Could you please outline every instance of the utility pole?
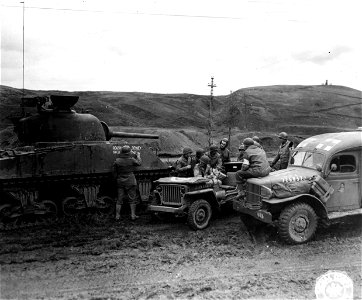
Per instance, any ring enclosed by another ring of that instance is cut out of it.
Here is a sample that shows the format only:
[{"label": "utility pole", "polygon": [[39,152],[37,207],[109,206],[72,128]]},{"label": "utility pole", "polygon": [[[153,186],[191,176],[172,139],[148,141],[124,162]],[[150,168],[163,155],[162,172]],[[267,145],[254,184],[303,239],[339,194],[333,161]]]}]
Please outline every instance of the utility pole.
[{"label": "utility pole", "polygon": [[24,35],[25,29],[24,20],[25,22],[25,0],[21,2],[19,2],[23,4],[23,15],[22,40],[23,47],[22,52],[22,101],[21,99],[22,114],[23,118],[25,116],[24,99],[24,62],[25,43]]},{"label": "utility pole", "polygon": [[[229,126],[228,125],[228,130],[229,150],[231,149],[231,128],[234,124],[233,125],[234,121],[232,117],[231,119],[231,116],[230,116],[228,124]],[[228,114],[230,114],[233,103],[233,93],[234,92],[230,91],[229,108]]]},{"label": "utility pole", "polygon": [[213,143],[212,134],[212,130],[213,124],[212,120],[213,100],[213,88],[217,86],[214,83],[214,78],[212,75],[211,79],[211,83],[208,84],[208,85],[211,89],[210,97],[209,102],[209,107],[208,124],[208,140],[209,148]]},{"label": "utility pole", "polygon": [[245,120],[244,128],[247,129],[248,119],[248,110],[246,98],[245,92],[243,95],[244,111],[244,122]]}]

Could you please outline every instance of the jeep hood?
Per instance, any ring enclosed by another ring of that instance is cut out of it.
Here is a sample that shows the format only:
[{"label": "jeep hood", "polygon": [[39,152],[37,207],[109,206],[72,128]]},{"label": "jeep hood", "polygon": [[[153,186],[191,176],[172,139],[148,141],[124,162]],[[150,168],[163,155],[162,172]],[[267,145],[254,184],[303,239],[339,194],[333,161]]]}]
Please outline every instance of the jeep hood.
[{"label": "jeep hood", "polygon": [[262,185],[271,188],[272,185],[276,183],[285,182],[308,180],[315,175],[321,175],[321,173],[316,170],[300,167],[291,166],[286,169],[281,170],[272,172],[267,176],[262,178],[254,178],[248,179],[248,183],[251,183],[257,185]]},{"label": "jeep hood", "polygon": [[154,181],[155,183],[166,184],[198,184],[208,182],[210,179],[199,177],[164,177]]}]

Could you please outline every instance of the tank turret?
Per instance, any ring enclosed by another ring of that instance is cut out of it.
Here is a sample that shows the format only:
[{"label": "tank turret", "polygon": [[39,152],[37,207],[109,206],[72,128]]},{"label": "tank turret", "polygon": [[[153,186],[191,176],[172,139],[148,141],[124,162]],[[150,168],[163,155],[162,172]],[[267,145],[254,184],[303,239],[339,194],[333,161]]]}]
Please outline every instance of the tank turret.
[{"label": "tank turret", "polygon": [[98,118],[91,114],[85,113],[77,113],[70,108],[75,105],[80,97],[76,96],[65,96],[51,95],[50,98],[51,103],[49,107],[45,108],[47,97],[39,97],[27,98],[23,105],[30,106],[37,106],[38,110],[38,114],[20,119],[16,130],[20,141],[26,145],[33,144],[39,142],[62,142],[85,141],[104,141],[109,140],[113,137],[124,138],[133,138],[158,139],[157,135],[135,133],[117,132],[111,131],[105,122],[101,122]]}]

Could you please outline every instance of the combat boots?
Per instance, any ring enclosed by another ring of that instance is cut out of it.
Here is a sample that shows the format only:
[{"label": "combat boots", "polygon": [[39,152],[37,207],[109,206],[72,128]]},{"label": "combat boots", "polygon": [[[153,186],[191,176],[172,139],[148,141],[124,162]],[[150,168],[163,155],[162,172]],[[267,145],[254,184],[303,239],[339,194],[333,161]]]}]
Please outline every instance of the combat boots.
[{"label": "combat boots", "polygon": [[122,206],[123,205],[116,204],[116,211],[115,220],[120,220],[120,214]]},{"label": "combat boots", "polygon": [[139,218],[140,217],[136,215],[136,204],[130,204],[131,214],[131,220],[135,220]]}]

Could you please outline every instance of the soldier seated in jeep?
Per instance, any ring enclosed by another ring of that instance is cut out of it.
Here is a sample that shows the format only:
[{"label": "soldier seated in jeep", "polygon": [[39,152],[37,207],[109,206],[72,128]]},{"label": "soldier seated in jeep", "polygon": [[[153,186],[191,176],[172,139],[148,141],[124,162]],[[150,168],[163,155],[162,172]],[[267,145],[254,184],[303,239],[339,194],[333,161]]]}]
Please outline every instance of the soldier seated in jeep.
[{"label": "soldier seated in jeep", "polygon": [[[244,138],[243,143],[245,150],[243,156],[243,158],[245,161],[241,170],[237,171],[235,175],[239,193],[238,197],[242,199],[245,195],[245,188],[244,186],[248,178],[260,177],[264,177],[268,175],[271,169],[267,160],[266,155],[263,149],[254,144],[253,139],[249,138]],[[247,167],[244,166],[247,165]]]}]

